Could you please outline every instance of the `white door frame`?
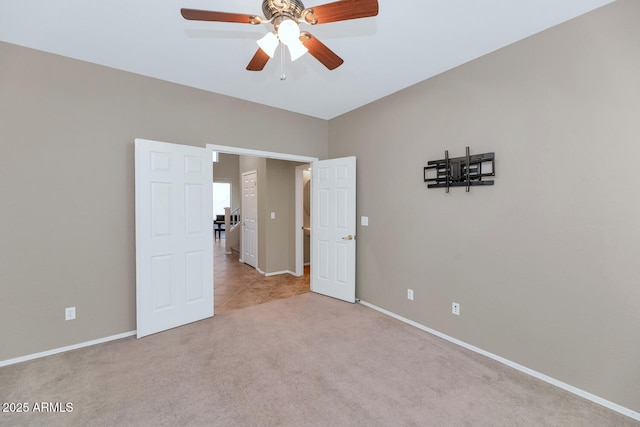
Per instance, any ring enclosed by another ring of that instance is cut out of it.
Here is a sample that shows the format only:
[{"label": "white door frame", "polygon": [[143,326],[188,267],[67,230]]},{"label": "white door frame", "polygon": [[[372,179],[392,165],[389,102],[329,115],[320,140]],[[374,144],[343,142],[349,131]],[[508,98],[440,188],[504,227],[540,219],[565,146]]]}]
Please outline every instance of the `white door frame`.
[{"label": "white door frame", "polygon": [[[290,161],[305,163],[312,163],[320,159],[316,157],[304,156],[292,154],[266,151],[227,146],[214,144],[207,144],[206,148],[212,152],[217,152],[221,153],[248,156],[268,158],[272,159]],[[303,276],[304,252],[304,240],[296,238],[296,246],[295,250],[296,256],[296,269],[295,276]],[[297,200],[297,191],[296,193],[296,206],[301,204],[303,200]],[[301,231],[301,224],[298,231],[296,229],[296,237],[298,232]],[[299,271],[298,269],[298,265],[302,265]]]}]

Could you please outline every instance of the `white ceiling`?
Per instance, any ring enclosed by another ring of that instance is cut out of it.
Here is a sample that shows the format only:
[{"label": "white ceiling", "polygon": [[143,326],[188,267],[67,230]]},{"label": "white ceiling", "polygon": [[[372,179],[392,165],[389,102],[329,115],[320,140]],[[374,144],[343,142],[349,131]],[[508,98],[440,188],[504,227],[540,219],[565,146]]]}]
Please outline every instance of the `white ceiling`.
[{"label": "white ceiling", "polygon": [[[324,119],[330,119],[538,32],[613,1],[603,0],[379,0],[379,16],[314,26],[303,25],[303,29],[310,32],[345,60],[345,64],[331,72],[308,54],[292,64],[287,56],[285,66],[286,80],[280,81],[281,65],[279,55],[270,61],[262,72],[248,72],[245,68],[257,48],[256,40],[272,29],[271,25],[253,25],[183,20],[179,11],[181,7],[262,15],[261,0],[1,0],[0,5],[0,40],[267,105]],[[305,7],[311,7],[331,1],[306,0]]]}]

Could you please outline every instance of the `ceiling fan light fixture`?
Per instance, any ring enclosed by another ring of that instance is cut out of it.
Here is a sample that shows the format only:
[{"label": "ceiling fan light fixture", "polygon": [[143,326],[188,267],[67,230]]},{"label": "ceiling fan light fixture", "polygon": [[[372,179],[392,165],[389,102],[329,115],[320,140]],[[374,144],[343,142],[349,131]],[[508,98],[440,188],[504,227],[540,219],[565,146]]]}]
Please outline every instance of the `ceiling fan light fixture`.
[{"label": "ceiling fan light fixture", "polygon": [[[264,17],[246,14],[183,8],[180,10],[183,17],[188,20],[224,22],[247,24],[272,24],[275,31],[262,37],[258,42],[258,48],[246,68],[249,71],[262,71],[269,60],[273,58],[280,43],[288,47],[293,62],[308,52],[328,69],[333,70],[341,65],[344,61],[329,48],[308,32],[301,32],[298,24],[303,22],[311,25],[378,16],[378,0],[333,0],[329,3],[319,5],[312,8],[305,8],[302,0],[262,0],[262,9]],[[281,50],[282,64],[284,64],[284,50]]]},{"label": "ceiling fan light fixture", "polygon": [[295,42],[299,42],[300,32],[299,27],[297,23],[290,19],[285,19],[279,23],[277,30],[279,39],[283,43],[288,46],[295,43]]},{"label": "ceiling fan light fixture", "polygon": [[270,32],[257,41],[258,46],[272,59],[274,55],[279,43],[277,36],[274,33]]},{"label": "ceiling fan light fixture", "polygon": [[292,62],[298,59],[308,52],[308,49],[304,46],[300,40],[296,40],[298,41],[288,44],[287,47],[288,47],[291,59]]}]

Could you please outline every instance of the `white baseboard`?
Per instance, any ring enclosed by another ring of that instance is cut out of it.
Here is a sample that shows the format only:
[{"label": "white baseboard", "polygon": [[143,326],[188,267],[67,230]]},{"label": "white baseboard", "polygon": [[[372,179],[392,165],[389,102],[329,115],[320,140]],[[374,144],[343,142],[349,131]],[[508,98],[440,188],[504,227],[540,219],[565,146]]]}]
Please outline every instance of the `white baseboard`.
[{"label": "white baseboard", "polygon": [[361,304],[429,333],[467,349],[485,356],[524,373],[553,385],[621,414],[640,421],[640,413],[575,387],[551,377],[494,354],[449,336],[391,312],[361,300],[356,300]]},{"label": "white baseboard", "polygon": [[295,273],[288,270],[284,271],[275,272],[267,273],[261,273],[267,277],[272,276],[284,274],[290,274],[295,276],[296,275]]},{"label": "white baseboard", "polygon": [[136,335],[137,331],[131,331],[90,341],[59,348],[11,359],[0,361],[0,367],[6,366],[35,359],[60,353],[107,342],[124,338]]},{"label": "white baseboard", "polygon": [[290,274],[295,276],[295,273],[288,270],[283,271],[271,272],[268,273],[261,270],[260,268],[256,267],[256,271],[257,271],[262,275],[266,277],[279,275],[284,274]]}]

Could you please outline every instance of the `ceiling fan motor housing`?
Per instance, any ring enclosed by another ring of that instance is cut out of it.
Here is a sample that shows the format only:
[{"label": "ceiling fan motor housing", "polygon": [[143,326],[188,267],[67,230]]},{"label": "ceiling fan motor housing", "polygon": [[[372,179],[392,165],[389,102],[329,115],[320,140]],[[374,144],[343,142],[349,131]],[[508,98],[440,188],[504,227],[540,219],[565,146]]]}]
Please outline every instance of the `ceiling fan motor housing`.
[{"label": "ceiling fan motor housing", "polygon": [[297,21],[299,20],[305,7],[303,3],[299,0],[263,0],[262,8],[265,18],[268,20],[279,17],[287,17]]}]

